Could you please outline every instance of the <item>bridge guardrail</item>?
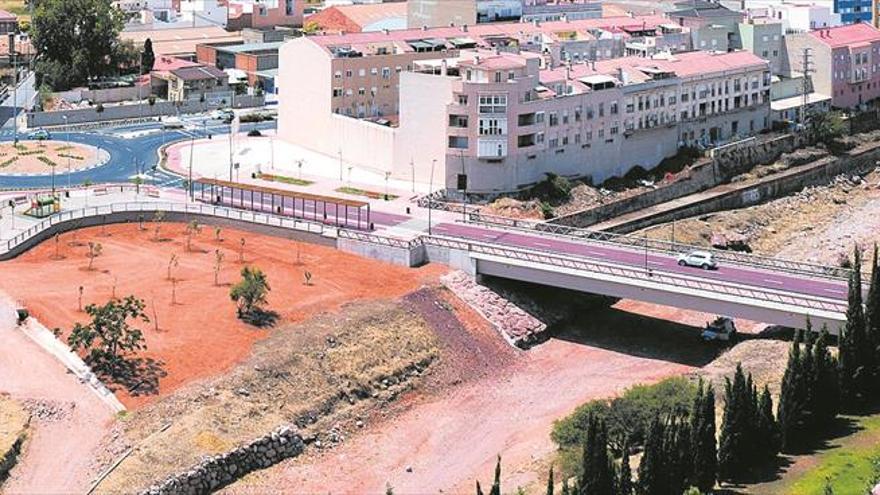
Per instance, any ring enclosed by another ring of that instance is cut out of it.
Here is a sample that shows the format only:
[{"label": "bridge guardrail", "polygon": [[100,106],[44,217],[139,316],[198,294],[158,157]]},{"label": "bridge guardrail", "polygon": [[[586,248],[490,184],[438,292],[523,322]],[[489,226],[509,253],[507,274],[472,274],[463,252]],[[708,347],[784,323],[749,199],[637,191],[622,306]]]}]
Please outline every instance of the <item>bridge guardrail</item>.
[{"label": "bridge guardrail", "polygon": [[339,229],[337,237],[365,242],[403,249],[412,249],[422,245],[421,237],[409,240],[394,238],[346,229]]},{"label": "bridge guardrail", "polygon": [[424,243],[513,259],[538,263],[640,280],[665,283],[674,286],[763,300],[812,309],[842,313],[846,311],[846,302],[838,303],[805,294],[795,296],[775,290],[753,288],[732,283],[716,281],[652,270],[647,270],[604,263],[572,256],[553,254],[536,250],[513,248],[485,242],[466,241],[438,236],[426,236],[422,238]]},{"label": "bridge guardrail", "polygon": [[240,221],[250,223],[320,234],[324,234],[324,228],[322,224],[289,217],[282,217],[264,213],[232,209],[220,206],[208,205],[197,203],[147,202],[126,202],[84,208],[60,212],[38,222],[9,239],[5,243],[5,248],[0,254],[6,254],[33,237],[55,225],[78,219],[99,217],[116,213],[131,212],[154,213],[159,211],[177,213],[186,213]]},{"label": "bridge guardrail", "polygon": [[570,238],[620,245],[675,255],[695,250],[708,251],[719,260],[752,267],[767,268],[800,274],[804,274],[828,278],[845,280],[849,278],[851,270],[845,268],[821,265],[719,249],[702,247],[663,240],[566,226],[531,220],[522,220],[470,212],[468,216],[469,223],[527,231],[553,234]]}]

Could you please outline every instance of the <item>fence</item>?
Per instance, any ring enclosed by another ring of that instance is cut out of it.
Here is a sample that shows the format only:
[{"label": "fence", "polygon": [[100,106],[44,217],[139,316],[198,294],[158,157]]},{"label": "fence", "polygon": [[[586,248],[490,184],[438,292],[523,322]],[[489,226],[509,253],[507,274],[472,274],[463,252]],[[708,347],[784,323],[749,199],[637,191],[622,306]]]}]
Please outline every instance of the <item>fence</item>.
[{"label": "fence", "polygon": [[166,214],[165,219],[171,220],[175,217],[200,216],[291,230],[320,235],[324,235],[324,226],[318,223],[261,213],[232,209],[224,207],[199,204],[188,204],[165,202],[126,202],[65,211],[51,216],[33,225],[6,241],[4,250],[0,251],[0,259],[7,259],[15,256],[31,245],[46,239],[50,234],[69,226],[74,228],[84,226],[73,223],[88,220],[90,225],[137,220],[136,216],[131,215],[161,212]]}]

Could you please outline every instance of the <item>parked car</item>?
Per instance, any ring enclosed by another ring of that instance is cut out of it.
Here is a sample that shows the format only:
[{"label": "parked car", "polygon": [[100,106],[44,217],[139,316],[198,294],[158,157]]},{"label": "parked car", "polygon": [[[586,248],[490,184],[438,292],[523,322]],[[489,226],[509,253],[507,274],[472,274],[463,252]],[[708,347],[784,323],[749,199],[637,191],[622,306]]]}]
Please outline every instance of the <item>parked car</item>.
[{"label": "parked car", "polygon": [[705,270],[713,269],[717,269],[717,264],[712,253],[704,251],[692,251],[687,253],[683,254],[678,257],[678,264],[681,266],[688,266],[701,268]]},{"label": "parked car", "polygon": [[258,137],[262,136],[262,134],[260,130],[256,129],[252,129],[246,134],[250,137]]},{"label": "parked car", "polygon": [[732,318],[725,316],[718,316],[712,323],[707,322],[706,326],[700,336],[706,341],[735,341],[737,334],[737,330]]},{"label": "parked car", "polygon": [[211,117],[216,120],[220,120],[226,123],[231,122],[234,118],[234,111],[227,109],[219,109],[212,112]]},{"label": "parked car", "polygon": [[40,129],[35,130],[28,135],[28,138],[34,140],[47,140],[51,139],[50,132],[42,128],[38,128]]}]

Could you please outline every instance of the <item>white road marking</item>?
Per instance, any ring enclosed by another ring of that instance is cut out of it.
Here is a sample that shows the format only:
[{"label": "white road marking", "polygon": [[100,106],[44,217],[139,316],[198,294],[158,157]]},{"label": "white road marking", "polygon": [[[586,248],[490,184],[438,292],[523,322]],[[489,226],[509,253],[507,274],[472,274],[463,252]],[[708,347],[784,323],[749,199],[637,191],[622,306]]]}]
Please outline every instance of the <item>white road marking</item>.
[{"label": "white road marking", "polygon": [[822,289],[825,291],[838,294],[841,294],[845,292],[843,289],[836,289],[824,288],[826,289]]},{"label": "white road marking", "polygon": [[655,261],[650,261],[649,259],[648,263],[654,265],[662,265],[665,263],[661,262]]},{"label": "white road marking", "polygon": [[547,248],[552,248],[552,245],[542,242],[534,242],[533,244],[536,246]]},{"label": "white road marking", "polygon": [[786,282],[777,280],[769,279],[764,279],[763,281],[765,282],[772,283],[780,285],[784,285],[785,283]]}]

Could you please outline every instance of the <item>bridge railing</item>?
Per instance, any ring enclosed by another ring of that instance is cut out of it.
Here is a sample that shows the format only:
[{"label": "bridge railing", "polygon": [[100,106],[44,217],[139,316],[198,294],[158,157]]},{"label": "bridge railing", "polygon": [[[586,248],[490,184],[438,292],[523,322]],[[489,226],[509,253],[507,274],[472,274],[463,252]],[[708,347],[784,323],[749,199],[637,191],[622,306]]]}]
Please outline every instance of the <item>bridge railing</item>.
[{"label": "bridge railing", "polygon": [[803,294],[789,293],[777,290],[758,288],[731,283],[670,273],[611,264],[573,256],[556,254],[530,249],[514,248],[486,242],[463,241],[458,239],[439,236],[426,236],[422,238],[425,244],[464,250],[471,252],[583,271],[618,277],[665,284],[673,286],[772,302],[817,310],[842,313],[846,311],[846,303]]},{"label": "bridge railing", "polygon": [[339,229],[337,237],[339,238],[348,239],[402,249],[413,249],[422,245],[421,237],[409,240],[390,237],[358,231],[343,229]]},{"label": "bridge railing", "polygon": [[695,250],[710,251],[717,260],[757,268],[766,268],[796,274],[802,274],[826,278],[846,280],[850,277],[851,270],[840,267],[829,266],[726,250],[702,247],[640,236],[627,235],[547,223],[542,221],[514,219],[478,213],[472,213],[468,215],[468,223],[548,234],[552,234],[573,239],[605,243],[674,255],[685,253]]},{"label": "bridge railing", "polygon": [[[254,212],[198,203],[150,202],[123,202],[65,211],[50,216],[32,225],[5,241],[5,249],[0,251],[0,255],[9,253],[23,243],[56,225],[86,218],[99,219],[103,216],[127,212],[148,214],[159,212],[192,214],[239,221],[243,222],[283,228],[318,234],[324,234],[324,226],[319,223],[258,212]],[[154,218],[143,218],[148,222]]]}]

